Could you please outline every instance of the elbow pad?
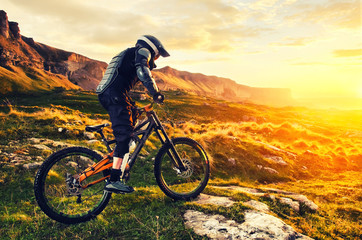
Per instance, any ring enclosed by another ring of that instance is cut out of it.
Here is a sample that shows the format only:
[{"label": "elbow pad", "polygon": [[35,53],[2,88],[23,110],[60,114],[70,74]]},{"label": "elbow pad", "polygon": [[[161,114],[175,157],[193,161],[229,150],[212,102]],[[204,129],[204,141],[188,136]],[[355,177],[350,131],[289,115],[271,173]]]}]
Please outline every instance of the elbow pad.
[{"label": "elbow pad", "polygon": [[156,84],[154,79],[153,79],[150,71],[147,67],[140,65],[141,66],[136,67],[136,72],[139,79],[147,89],[153,97],[158,91],[158,88]]}]

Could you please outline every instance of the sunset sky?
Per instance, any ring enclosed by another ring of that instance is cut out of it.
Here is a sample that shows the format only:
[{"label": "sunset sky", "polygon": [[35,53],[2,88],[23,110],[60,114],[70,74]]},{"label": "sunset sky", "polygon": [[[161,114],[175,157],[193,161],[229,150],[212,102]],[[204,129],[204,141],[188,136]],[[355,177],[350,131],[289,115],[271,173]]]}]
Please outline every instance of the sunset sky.
[{"label": "sunset sky", "polygon": [[282,87],[291,88],[294,97],[362,97],[362,52],[361,1],[351,0],[156,0],[152,1],[140,0],[64,0],[60,1],[38,0],[1,0],[0,8],[8,13],[9,20],[19,22],[22,35],[34,38],[35,41],[66,50],[76,52],[91,58],[104,61],[108,63],[113,56],[125,48],[133,46],[140,35],[151,34],[159,38],[172,56],[158,61],[159,68],[168,65],[176,69],[230,78],[241,84],[257,87]]}]

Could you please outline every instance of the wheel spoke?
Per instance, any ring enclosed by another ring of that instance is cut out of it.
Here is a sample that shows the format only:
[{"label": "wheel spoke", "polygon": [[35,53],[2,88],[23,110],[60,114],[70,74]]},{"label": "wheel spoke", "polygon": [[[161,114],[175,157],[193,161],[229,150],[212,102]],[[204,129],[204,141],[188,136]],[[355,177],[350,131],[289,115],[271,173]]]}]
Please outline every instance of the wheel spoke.
[{"label": "wheel spoke", "polygon": [[155,167],[157,181],[162,190],[169,196],[178,199],[186,199],[197,196],[206,186],[209,176],[209,169],[208,160],[204,151],[195,141],[187,138],[178,138],[173,141],[175,149],[178,153],[186,169],[185,171],[181,171],[174,166],[174,162],[167,153],[170,151],[171,146],[160,149],[160,153],[157,157]]}]

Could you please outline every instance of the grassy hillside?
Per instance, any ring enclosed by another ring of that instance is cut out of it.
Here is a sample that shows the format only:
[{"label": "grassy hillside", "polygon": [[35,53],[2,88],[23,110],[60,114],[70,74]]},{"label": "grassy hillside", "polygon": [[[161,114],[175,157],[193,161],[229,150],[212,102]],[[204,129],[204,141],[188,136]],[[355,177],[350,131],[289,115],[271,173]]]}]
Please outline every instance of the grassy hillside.
[{"label": "grassy hillside", "polygon": [[[317,213],[292,213],[282,206],[265,199],[259,199],[273,208],[280,218],[292,225],[301,232],[317,239],[359,239],[361,230],[361,222],[358,216],[362,213],[360,183],[360,172],[362,168],[362,113],[358,111],[320,111],[303,108],[275,108],[259,105],[231,103],[179,92],[166,92],[166,105],[155,108],[171,137],[188,136],[197,140],[205,147],[211,159],[212,167],[212,179],[210,185],[269,186],[303,193],[316,202],[322,210]],[[155,184],[152,160],[160,145],[156,137],[152,136],[131,174],[130,184],[137,188],[136,194],[113,196],[110,204],[96,220],[74,226],[66,226],[55,222],[46,217],[37,206],[33,194],[32,187],[35,170],[26,170],[20,165],[14,165],[9,154],[16,154],[35,162],[40,157],[44,158],[58,148],[48,144],[53,150],[44,150],[34,149],[30,138],[42,138],[65,142],[69,144],[88,146],[104,152],[105,148],[99,143],[88,143],[83,134],[85,125],[104,123],[108,121],[108,116],[98,103],[97,97],[94,93],[73,91],[53,92],[31,96],[16,96],[7,98],[0,107],[0,194],[5,197],[0,200],[1,236],[6,239],[49,238],[65,239],[70,237],[80,239],[96,236],[111,239],[202,239],[183,225],[182,215],[185,210],[195,208],[207,212],[216,212],[242,221],[243,215],[234,209],[228,210],[206,206],[197,206],[183,202],[173,202],[162,193]],[[226,191],[217,191],[207,188],[204,192],[214,195],[232,196],[237,199],[254,198],[246,194],[234,195]],[[106,133],[110,137],[112,132],[107,128]]]},{"label": "grassy hillside", "polygon": [[5,95],[12,95],[22,93],[45,91],[53,90],[58,88],[71,89],[79,89],[79,87],[71,82],[65,77],[61,75],[57,74],[48,73],[38,69],[29,67],[17,67],[13,66],[12,71],[2,67],[0,67],[0,76],[2,87],[0,90],[0,94]]}]

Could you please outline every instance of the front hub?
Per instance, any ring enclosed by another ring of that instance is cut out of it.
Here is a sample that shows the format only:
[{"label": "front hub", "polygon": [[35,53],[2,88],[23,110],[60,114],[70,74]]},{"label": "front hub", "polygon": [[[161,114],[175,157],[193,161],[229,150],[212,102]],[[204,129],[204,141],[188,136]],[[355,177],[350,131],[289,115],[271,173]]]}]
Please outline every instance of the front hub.
[{"label": "front hub", "polygon": [[188,178],[192,176],[193,172],[193,167],[191,162],[189,161],[191,160],[185,159],[181,159],[182,162],[185,167],[185,171],[178,171],[177,174],[179,177],[184,178]]},{"label": "front hub", "polygon": [[66,180],[67,190],[70,195],[77,196],[81,195],[83,189],[79,183],[79,178],[74,178],[74,176],[70,174],[67,173],[66,176]]}]

